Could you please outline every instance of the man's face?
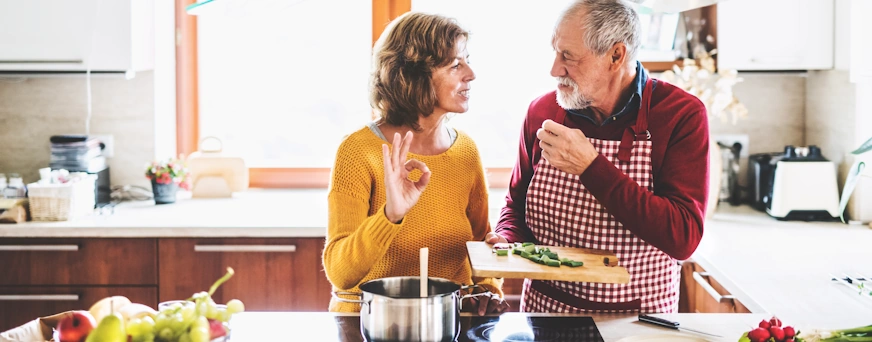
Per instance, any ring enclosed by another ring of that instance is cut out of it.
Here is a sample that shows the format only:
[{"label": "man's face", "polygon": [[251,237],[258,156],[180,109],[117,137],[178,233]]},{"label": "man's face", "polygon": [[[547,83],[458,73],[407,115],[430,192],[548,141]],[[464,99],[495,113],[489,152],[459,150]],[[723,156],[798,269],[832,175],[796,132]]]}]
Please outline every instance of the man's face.
[{"label": "man's face", "polygon": [[609,54],[607,53],[602,56],[597,56],[587,48],[583,38],[584,30],[581,24],[584,19],[584,13],[566,17],[556,28],[552,41],[552,45],[555,51],[555,58],[550,74],[558,80],[558,104],[565,109],[584,109],[591,106],[596,106],[604,91],[609,75]]}]

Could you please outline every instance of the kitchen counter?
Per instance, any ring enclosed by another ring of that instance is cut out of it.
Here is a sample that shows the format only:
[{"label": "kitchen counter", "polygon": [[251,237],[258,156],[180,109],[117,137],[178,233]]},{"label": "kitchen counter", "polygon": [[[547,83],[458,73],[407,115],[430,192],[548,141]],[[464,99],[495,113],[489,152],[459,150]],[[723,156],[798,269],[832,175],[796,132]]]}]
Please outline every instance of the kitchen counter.
[{"label": "kitchen counter", "polygon": [[746,206],[732,207],[722,203],[715,215],[708,220],[702,241],[692,258],[752,312],[778,315],[787,323],[802,327],[811,326],[818,328],[848,328],[872,324],[872,296],[860,296],[856,290],[831,280],[831,275],[872,277],[872,230],[865,225],[849,225],[837,223],[778,221]]},{"label": "kitchen counter", "polygon": [[0,224],[0,237],[91,237],[114,238],[157,237],[325,237],[327,221],[327,189],[282,190],[262,189],[251,189],[234,194],[233,198],[198,199],[180,198],[173,204],[155,205],[153,201],[124,202],[116,206],[113,214],[89,216],[70,221],[52,222],[29,222],[17,224]]},{"label": "kitchen counter", "polygon": [[[702,242],[692,258],[753,313],[778,315],[791,324],[824,328],[844,328],[872,324],[872,296],[860,297],[856,291],[830,280],[830,275],[872,276],[872,230],[864,225],[847,225],[836,223],[778,221],[746,206],[733,207],[722,203],[715,214],[708,218]],[[0,226],[0,237],[63,238],[88,237],[195,237],[199,238],[242,237],[323,237],[326,231],[327,215],[326,190],[274,190],[253,189],[237,194],[231,199],[181,199],[175,204],[156,206],[151,202],[130,202],[119,205],[113,215],[104,215],[64,222],[32,222]],[[492,221],[497,219],[506,189],[492,189],[490,198]]]},{"label": "kitchen counter", "polygon": [[[638,322],[636,315],[616,314],[591,315],[605,342],[613,342],[627,337],[664,334],[677,335],[685,334],[711,341],[737,341],[740,336],[752,326],[756,326],[759,321],[769,317],[759,314],[659,314],[655,316],[680,322],[682,326],[722,336],[722,339],[687,333],[682,333],[672,330]],[[318,341],[325,340],[323,336],[360,336],[359,330],[350,332],[339,328],[334,322],[334,316],[351,315],[355,314],[284,312],[246,312],[235,315],[231,322],[231,341],[254,341],[281,340]],[[556,316],[560,314],[527,314],[542,316]],[[510,313],[504,315],[519,315]]]}]

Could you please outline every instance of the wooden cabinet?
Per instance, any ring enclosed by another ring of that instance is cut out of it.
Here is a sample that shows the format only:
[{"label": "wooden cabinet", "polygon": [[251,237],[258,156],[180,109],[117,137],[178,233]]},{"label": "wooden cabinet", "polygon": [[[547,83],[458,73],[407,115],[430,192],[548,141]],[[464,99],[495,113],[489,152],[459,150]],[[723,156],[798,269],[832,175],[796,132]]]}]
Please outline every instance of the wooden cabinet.
[{"label": "wooden cabinet", "polygon": [[21,325],[38,317],[46,316],[71,310],[88,310],[94,303],[103,298],[118,295],[128,297],[131,301],[157,307],[157,286],[141,287],[112,287],[104,286],[96,287],[74,286],[28,287],[20,286],[14,287],[0,286],[0,331],[4,331]]},{"label": "wooden cabinet", "polygon": [[733,0],[720,2],[717,8],[718,69],[757,70],[813,70],[832,69],[834,65],[834,14],[835,6],[833,0]]},{"label": "wooden cabinet", "polygon": [[127,296],[131,301],[155,307],[161,301],[185,299],[200,291],[205,291],[231,267],[236,271],[234,277],[220,287],[213,297],[220,304],[236,298],[244,302],[248,311],[326,311],[329,303],[331,287],[323,270],[321,256],[324,243],[323,238],[156,239],[148,238],[113,239],[85,238],[54,239],[0,238],[0,309],[0,332],[39,317],[70,310],[86,310],[98,300],[113,295]]},{"label": "wooden cabinet", "polygon": [[0,286],[32,285],[157,285],[157,239],[80,239],[0,239],[0,275]]},{"label": "wooden cabinet", "polygon": [[326,311],[330,300],[331,287],[323,270],[321,258],[324,240],[320,238],[299,238],[265,239],[246,238],[242,239],[161,239],[159,243],[160,259],[160,301],[176,300],[189,298],[195,292],[207,290],[215,280],[225,274],[227,267],[232,267],[236,273],[233,278],[221,286],[213,296],[216,302],[222,303],[235,298],[244,301],[247,310],[262,311]]},{"label": "wooden cabinet", "polygon": [[679,313],[752,313],[745,306],[727,291],[699,265],[691,261],[686,261],[682,263],[679,308]]}]

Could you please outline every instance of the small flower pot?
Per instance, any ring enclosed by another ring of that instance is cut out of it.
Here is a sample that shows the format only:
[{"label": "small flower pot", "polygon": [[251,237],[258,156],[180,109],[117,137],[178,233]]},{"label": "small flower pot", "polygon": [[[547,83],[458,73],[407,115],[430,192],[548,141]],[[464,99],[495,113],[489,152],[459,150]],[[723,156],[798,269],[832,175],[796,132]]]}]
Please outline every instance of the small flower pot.
[{"label": "small flower pot", "polygon": [[168,184],[161,184],[156,182],[156,180],[151,180],[155,204],[165,204],[174,203],[176,200],[176,194],[178,190],[178,186],[176,183],[172,182]]}]

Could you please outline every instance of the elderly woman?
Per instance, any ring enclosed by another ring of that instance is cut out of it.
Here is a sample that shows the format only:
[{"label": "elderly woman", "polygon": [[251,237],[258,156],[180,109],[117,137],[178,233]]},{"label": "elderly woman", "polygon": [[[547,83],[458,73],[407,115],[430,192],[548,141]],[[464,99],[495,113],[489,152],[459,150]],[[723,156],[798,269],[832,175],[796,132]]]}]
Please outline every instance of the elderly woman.
[{"label": "elderly woman", "polygon": [[[470,82],[476,77],[469,64],[466,43],[469,34],[453,20],[442,16],[417,13],[407,13],[392,22],[374,47],[374,66],[371,82],[371,104],[379,118],[346,137],[338,149],[329,190],[329,221],[323,260],[327,276],[336,291],[360,292],[359,285],[371,280],[385,277],[418,275],[420,271],[418,251],[425,246],[430,249],[429,276],[444,278],[459,284],[477,284],[491,292],[492,296],[476,297],[463,308],[474,307],[480,314],[504,311],[507,307],[502,299],[501,279],[473,279],[465,245],[466,241],[482,241],[491,230],[488,221],[487,186],[477,147],[469,136],[445,125],[448,113],[465,113],[468,109]],[[355,312],[360,310],[359,305],[334,300],[329,305],[330,312]]]}]

